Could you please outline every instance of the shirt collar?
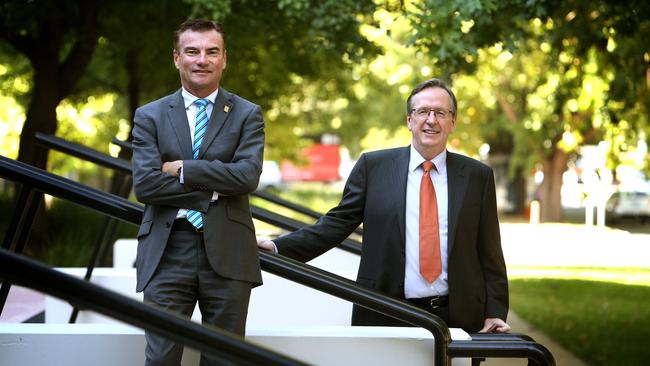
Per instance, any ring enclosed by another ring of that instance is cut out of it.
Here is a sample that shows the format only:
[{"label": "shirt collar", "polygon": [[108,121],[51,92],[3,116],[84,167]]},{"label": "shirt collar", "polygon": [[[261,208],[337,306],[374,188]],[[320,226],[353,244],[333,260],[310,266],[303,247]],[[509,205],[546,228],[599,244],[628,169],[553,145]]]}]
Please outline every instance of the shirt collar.
[{"label": "shirt collar", "polygon": [[[188,92],[183,86],[181,91],[184,103],[186,109],[190,107],[197,99],[201,99]],[[203,99],[208,99],[214,105],[219,89],[217,89],[209,95]]]},{"label": "shirt collar", "polygon": [[[409,171],[415,171],[425,160],[417,150],[411,144],[410,149]],[[447,152],[445,148],[441,153],[437,155],[431,160],[434,164],[438,173],[442,173],[443,170],[446,170],[446,160]]]}]

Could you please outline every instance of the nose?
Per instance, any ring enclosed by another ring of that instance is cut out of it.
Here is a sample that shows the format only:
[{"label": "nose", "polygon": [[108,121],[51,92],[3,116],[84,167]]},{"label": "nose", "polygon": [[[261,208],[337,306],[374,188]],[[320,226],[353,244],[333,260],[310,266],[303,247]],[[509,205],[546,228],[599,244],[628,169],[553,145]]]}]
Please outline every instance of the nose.
[{"label": "nose", "polygon": [[432,109],[427,115],[427,117],[425,121],[428,123],[432,123],[437,122],[437,117],[436,119],[435,113]]},{"label": "nose", "polygon": [[206,52],[202,50],[198,56],[197,61],[197,63],[201,64],[205,64],[207,61],[207,56]]}]

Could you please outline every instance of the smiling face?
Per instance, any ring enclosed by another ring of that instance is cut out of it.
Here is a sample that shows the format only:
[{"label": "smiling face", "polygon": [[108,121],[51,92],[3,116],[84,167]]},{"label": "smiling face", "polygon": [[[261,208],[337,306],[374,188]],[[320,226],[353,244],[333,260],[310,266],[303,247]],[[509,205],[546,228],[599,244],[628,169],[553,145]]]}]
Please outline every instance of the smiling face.
[{"label": "smiling face", "polygon": [[[438,118],[433,111],[423,118],[419,118],[415,112],[407,114],[406,121],[409,129],[412,133],[412,143],[414,147],[425,159],[430,160],[445,149],[448,137],[454,130],[456,117],[454,113],[448,113],[447,118]],[[447,91],[438,87],[427,88],[412,96],[411,103],[412,110],[419,110],[423,109],[453,111],[453,106],[451,98]]]},{"label": "smiling face", "polygon": [[200,98],[206,97],[218,88],[223,71],[226,67],[226,52],[222,35],[215,30],[196,32],[198,31],[187,30],[179,35],[177,49],[174,50],[174,63],[179,72],[182,86],[190,93]]}]

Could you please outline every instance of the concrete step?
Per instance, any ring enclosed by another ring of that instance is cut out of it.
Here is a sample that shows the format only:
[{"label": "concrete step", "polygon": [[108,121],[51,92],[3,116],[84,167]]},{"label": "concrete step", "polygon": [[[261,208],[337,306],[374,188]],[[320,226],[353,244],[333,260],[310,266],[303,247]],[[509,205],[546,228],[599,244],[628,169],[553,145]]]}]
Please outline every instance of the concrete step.
[{"label": "concrete step", "polygon": [[[379,366],[406,365],[433,365],[434,348],[432,335],[426,330],[415,328],[322,326],[308,327],[278,327],[270,329],[249,329],[246,340],[293,357],[313,365],[333,366],[348,365],[375,365]],[[25,365],[107,366],[143,364],[145,343],[143,332],[139,329],[121,324],[13,324],[0,327],[0,365]],[[198,365],[199,353],[187,347],[184,353],[182,365]],[[455,359],[453,365],[470,365],[469,359]],[[454,331],[453,336],[460,339],[465,336],[462,332]]]}]

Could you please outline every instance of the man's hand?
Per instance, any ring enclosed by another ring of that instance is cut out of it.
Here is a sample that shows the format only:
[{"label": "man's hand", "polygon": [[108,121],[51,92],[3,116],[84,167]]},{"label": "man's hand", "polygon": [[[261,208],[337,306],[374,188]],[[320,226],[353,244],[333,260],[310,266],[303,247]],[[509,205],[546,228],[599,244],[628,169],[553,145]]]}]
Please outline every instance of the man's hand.
[{"label": "man's hand", "polygon": [[180,168],[182,167],[183,161],[181,160],[176,160],[178,161],[165,162],[162,167],[162,171],[175,177],[178,177],[179,175],[178,173]]},{"label": "man's hand", "polygon": [[277,253],[277,249],[274,243],[270,240],[266,238],[258,238],[257,240],[257,244],[260,249],[274,253]]},{"label": "man's hand", "polygon": [[509,325],[502,320],[498,318],[486,318],[484,322],[484,327],[478,333],[508,333],[511,329]]}]

